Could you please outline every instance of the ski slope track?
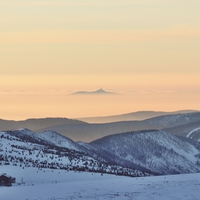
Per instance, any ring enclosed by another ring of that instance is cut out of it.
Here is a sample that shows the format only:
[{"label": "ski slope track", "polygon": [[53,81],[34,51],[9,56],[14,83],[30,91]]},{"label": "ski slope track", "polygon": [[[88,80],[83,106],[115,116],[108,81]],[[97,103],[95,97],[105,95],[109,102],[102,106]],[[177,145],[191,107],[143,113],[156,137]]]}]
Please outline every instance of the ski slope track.
[{"label": "ski slope track", "polygon": [[188,138],[195,132],[199,130],[200,130],[200,127],[197,128],[189,132],[186,136]]}]

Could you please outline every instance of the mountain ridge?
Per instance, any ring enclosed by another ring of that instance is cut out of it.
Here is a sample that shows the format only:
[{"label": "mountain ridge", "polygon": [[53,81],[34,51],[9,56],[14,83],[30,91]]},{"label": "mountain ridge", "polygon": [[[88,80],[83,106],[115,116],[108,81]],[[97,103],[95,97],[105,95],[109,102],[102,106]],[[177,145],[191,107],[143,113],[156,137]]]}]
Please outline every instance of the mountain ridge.
[{"label": "mountain ridge", "polygon": [[79,120],[84,121],[88,123],[107,123],[121,121],[128,121],[143,120],[155,117],[167,115],[178,114],[183,114],[187,113],[198,112],[197,110],[181,110],[169,112],[161,111],[153,111],[149,110],[151,111],[139,111],[127,113],[115,115],[108,116],[94,117],[90,117],[76,118]]},{"label": "mountain ridge", "polygon": [[[23,128],[27,128],[33,131],[38,132],[42,132],[50,130],[57,132],[75,141],[89,142],[107,135],[118,133],[133,131],[153,129],[163,129],[175,127],[186,124],[190,125],[188,124],[200,120],[200,112],[191,112],[193,113],[180,114],[166,115],[150,118],[145,120],[137,121],[125,121],[106,123],[100,123],[92,124],[77,120],[65,118],[52,118],[30,119],[24,120],[24,121],[0,120],[0,131],[2,131]],[[198,123],[191,127],[195,127],[187,130],[190,131],[194,130],[196,128],[200,127]],[[186,135],[189,133],[184,127]],[[191,135],[198,135],[196,132]],[[172,133],[176,130],[171,130]]]},{"label": "mountain ridge", "polygon": [[55,131],[60,133],[74,140],[75,141],[91,142],[93,140],[112,134],[125,132],[142,130],[155,129],[163,129],[167,128],[184,124],[195,121],[200,120],[200,112],[195,113],[180,114],[161,116],[148,119],[140,121],[124,121],[100,124],[90,124],[68,125],[61,125],[48,127],[44,129],[36,130],[39,131],[45,131],[46,129]]},{"label": "mountain ridge", "polygon": [[66,118],[58,118],[48,117],[46,118],[32,118],[24,120],[18,120],[20,121],[14,120],[8,120],[0,119],[0,131],[4,131],[14,129],[25,128],[33,130],[33,131],[39,129],[54,125],[69,124],[85,124],[87,123],[79,120]]},{"label": "mountain ridge", "polygon": [[106,95],[111,94],[115,94],[117,93],[109,92],[108,92],[104,90],[101,88],[100,89],[93,91],[89,92],[91,91],[78,91],[71,94],[72,95]]}]

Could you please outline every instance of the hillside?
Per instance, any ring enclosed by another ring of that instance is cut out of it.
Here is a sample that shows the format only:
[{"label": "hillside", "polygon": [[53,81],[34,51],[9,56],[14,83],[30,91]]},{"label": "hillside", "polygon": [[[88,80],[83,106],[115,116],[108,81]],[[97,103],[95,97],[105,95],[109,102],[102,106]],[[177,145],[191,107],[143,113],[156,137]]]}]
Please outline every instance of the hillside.
[{"label": "hillside", "polygon": [[166,174],[189,173],[200,172],[200,146],[195,146],[191,143],[180,139],[174,136],[163,131],[151,130],[147,131],[129,132],[127,133],[117,134],[105,137],[90,143],[91,145],[101,151],[108,152],[113,155],[113,158],[116,163],[123,161],[124,166],[132,164],[143,167],[144,168],[152,173],[161,174]]},{"label": "hillside", "polygon": [[89,143],[79,142],[78,143],[58,133],[51,131],[36,133],[26,129],[19,129],[5,132],[0,132],[0,149],[1,153],[0,160],[0,165],[11,165],[23,167],[34,167],[44,169],[48,168],[81,171],[85,171],[118,174],[130,176],[142,176],[150,174],[168,174],[191,173],[200,172],[200,144],[194,143],[188,137],[187,140],[181,139],[162,130],[149,130],[124,133],[107,136]]},{"label": "hillside", "polygon": [[89,154],[87,150],[82,146],[63,136],[57,133],[49,131],[42,133],[35,133],[27,129],[20,129],[4,132],[0,132],[0,166],[15,166],[23,168],[31,167],[36,168],[39,170],[52,169],[59,169],[69,171],[86,171],[100,173],[118,174],[126,176],[145,176],[149,174],[139,171],[131,167],[128,168],[113,164],[100,155],[100,153],[96,152],[96,155]]}]

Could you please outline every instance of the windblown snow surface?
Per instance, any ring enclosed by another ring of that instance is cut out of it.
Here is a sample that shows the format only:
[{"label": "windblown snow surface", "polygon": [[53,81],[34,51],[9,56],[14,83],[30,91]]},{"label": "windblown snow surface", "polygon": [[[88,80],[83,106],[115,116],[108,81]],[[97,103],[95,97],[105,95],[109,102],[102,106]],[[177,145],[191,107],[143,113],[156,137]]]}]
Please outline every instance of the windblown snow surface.
[{"label": "windblown snow surface", "polygon": [[199,199],[200,178],[200,174],[187,174],[181,175],[157,176],[134,178],[111,175],[102,175],[98,173],[78,172],[69,172],[62,170],[53,170],[47,169],[39,170],[36,168],[22,168],[14,166],[0,166],[0,171],[16,178],[16,183],[9,187],[0,187],[0,199],[3,200],[71,200],[82,199],[86,200],[91,199],[106,200],[104,199],[133,200],[146,200],[144,199],[153,200],[195,200]]}]

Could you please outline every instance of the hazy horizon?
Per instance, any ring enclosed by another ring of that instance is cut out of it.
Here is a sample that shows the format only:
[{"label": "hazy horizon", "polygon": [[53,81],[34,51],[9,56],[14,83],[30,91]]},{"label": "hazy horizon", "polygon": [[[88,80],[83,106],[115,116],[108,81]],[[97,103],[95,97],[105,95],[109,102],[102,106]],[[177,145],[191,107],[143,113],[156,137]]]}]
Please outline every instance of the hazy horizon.
[{"label": "hazy horizon", "polygon": [[[109,113],[106,115],[95,115],[78,117],[60,116],[45,116],[22,118],[0,118],[0,120],[22,121],[32,119],[44,119],[53,118],[63,118],[75,120],[78,120],[90,123],[96,122],[99,123],[107,123],[112,122],[123,121],[126,119],[122,120],[112,119],[114,117],[118,117],[131,114],[144,113],[160,113],[160,112],[164,114],[166,113],[173,114],[181,112],[186,113],[196,112],[200,112],[200,110],[186,109],[184,110],[169,110],[165,111],[161,110],[139,110],[122,113],[109,114]],[[141,119],[131,119],[127,121],[133,120],[132,121],[136,120],[140,120],[138,121],[145,119],[152,118],[155,116],[149,117],[148,115],[146,116],[141,116]],[[101,118],[105,120],[102,121],[100,120]],[[94,121],[91,119],[96,119],[96,121]],[[158,116],[163,116],[161,115],[155,115]],[[90,119],[93,121],[88,120]],[[105,119],[108,118],[108,120]],[[86,121],[83,120],[85,119]]]},{"label": "hazy horizon", "polygon": [[[17,120],[30,118],[53,117],[79,118],[86,117],[115,115],[143,110],[168,111],[185,110],[189,109],[200,110],[200,67],[200,24],[199,0],[184,1],[130,0],[124,1],[118,0],[86,1],[76,0],[72,1],[66,0],[22,0],[18,1],[8,0],[0,0],[0,64],[1,68],[0,79],[0,118]],[[100,89],[119,94],[112,96],[70,96],[70,94],[79,91],[94,91]]]}]

